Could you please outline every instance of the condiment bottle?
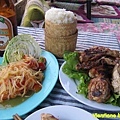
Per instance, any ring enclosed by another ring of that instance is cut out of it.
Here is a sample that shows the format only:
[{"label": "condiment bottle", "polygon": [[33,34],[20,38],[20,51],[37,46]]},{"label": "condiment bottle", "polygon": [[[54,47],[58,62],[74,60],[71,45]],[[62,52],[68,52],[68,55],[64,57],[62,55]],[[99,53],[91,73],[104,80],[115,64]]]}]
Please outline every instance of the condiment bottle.
[{"label": "condiment bottle", "polygon": [[18,34],[17,31],[17,24],[16,15],[15,8],[13,0],[0,0],[0,56],[3,56],[4,51],[9,41],[10,40],[12,40],[10,39]]}]

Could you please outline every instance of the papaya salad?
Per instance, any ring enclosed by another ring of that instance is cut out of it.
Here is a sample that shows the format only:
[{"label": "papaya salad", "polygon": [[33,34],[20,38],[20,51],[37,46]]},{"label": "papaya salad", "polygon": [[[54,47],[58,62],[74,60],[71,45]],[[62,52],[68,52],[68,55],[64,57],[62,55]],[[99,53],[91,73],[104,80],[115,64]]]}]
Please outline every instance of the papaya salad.
[{"label": "papaya salad", "polygon": [[37,92],[41,90],[42,88],[42,82],[44,79],[44,71],[46,68],[46,58],[40,56],[42,50],[41,49],[39,45],[34,39],[31,35],[23,34],[22,35],[18,35],[11,39],[11,40],[8,44],[5,50],[3,57],[2,65],[0,67],[0,102],[4,102],[2,101],[7,100],[14,98],[18,96],[22,97],[26,95],[29,91]]},{"label": "papaya salad", "polygon": [[100,46],[94,46],[92,47],[82,51],[66,52],[65,52],[63,57],[65,61],[65,63],[62,68],[62,70],[66,75],[76,82],[77,89],[76,93],[84,95],[87,99],[98,102],[99,103],[111,104],[116,106],[120,106],[120,52],[116,50],[112,50],[106,47]]}]

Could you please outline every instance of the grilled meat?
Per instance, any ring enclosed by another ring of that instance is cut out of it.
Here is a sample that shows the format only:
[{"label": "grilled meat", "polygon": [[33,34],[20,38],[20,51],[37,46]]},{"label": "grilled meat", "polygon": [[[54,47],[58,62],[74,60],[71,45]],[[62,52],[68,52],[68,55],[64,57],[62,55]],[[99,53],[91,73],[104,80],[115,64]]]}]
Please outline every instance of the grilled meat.
[{"label": "grilled meat", "polygon": [[110,87],[111,89],[109,81],[107,78],[104,78],[100,76],[97,77],[92,79],[91,79],[89,84],[88,87],[88,99],[101,103],[104,102],[109,99],[111,95],[110,92],[111,92]]},{"label": "grilled meat", "polygon": [[[93,47],[79,52],[79,62],[76,66],[77,71],[78,70],[82,70],[80,69],[86,70],[91,78],[90,82],[88,86],[88,99],[98,102],[103,102],[103,103],[109,99],[111,95],[111,92],[113,92],[113,88],[114,88],[114,92],[118,92],[116,93],[120,94],[120,52],[116,50],[112,50],[108,48],[101,46],[95,46]],[[113,74],[113,79],[112,77]],[[119,63],[119,67],[118,65]]]},{"label": "grilled meat", "polygon": [[113,67],[114,69],[114,67],[110,65],[108,66],[104,65],[100,65],[95,67],[94,67],[89,70],[89,76],[92,78],[98,77],[99,76],[107,78],[109,78],[110,81],[112,77]]},{"label": "grilled meat", "polygon": [[114,88],[114,92],[119,94],[120,96],[120,64],[116,64],[113,70],[112,84],[113,88]]},{"label": "grilled meat", "polygon": [[87,49],[82,52],[80,52],[80,58],[79,58],[81,63],[82,62],[85,61],[83,62],[90,60],[94,60],[98,59],[102,56],[107,56],[105,55],[110,56],[117,58],[115,57],[120,57],[120,55],[119,51],[115,50],[112,50],[106,47],[100,46],[94,46],[94,47]]},{"label": "grilled meat", "polygon": [[76,67],[77,70],[84,69],[88,70],[94,67],[101,65],[113,65],[113,66],[120,61],[120,55],[119,51],[115,50],[111,50],[108,48],[101,46],[97,46],[90,48],[83,51],[79,52],[79,62]]},{"label": "grilled meat", "polygon": [[104,56],[100,58],[100,63],[103,65],[111,65],[115,66],[117,62],[118,64],[120,60],[120,58],[116,58],[112,57],[108,56],[110,57],[106,56]]},{"label": "grilled meat", "polygon": [[107,66],[113,66],[114,67],[118,62],[119,64],[120,58],[112,58],[103,56],[103,57],[100,58],[96,60],[90,61],[92,60],[90,60],[86,62],[79,63],[81,62],[79,62],[76,67],[77,70],[84,69],[88,70],[94,67],[101,66],[101,65],[104,66],[104,65]]},{"label": "grilled meat", "polygon": [[105,76],[105,69],[102,65],[100,66],[94,67],[89,70],[89,75],[92,79],[93,78],[100,76]]}]

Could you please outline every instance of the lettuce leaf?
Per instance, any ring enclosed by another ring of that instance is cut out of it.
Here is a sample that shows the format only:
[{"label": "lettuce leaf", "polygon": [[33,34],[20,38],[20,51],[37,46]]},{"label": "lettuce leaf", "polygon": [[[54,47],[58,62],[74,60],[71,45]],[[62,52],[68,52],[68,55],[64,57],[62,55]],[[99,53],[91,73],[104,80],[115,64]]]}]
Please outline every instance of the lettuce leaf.
[{"label": "lettuce leaf", "polygon": [[77,52],[65,52],[63,56],[64,60],[66,61],[62,69],[63,72],[69,76],[67,77],[73,78],[71,79],[76,80],[78,81],[77,88],[78,89],[77,93],[80,94],[84,94],[82,95],[87,96],[88,91],[87,88],[88,84],[90,79],[87,73],[83,70],[77,70],[76,67],[79,62],[79,53]]},{"label": "lettuce leaf", "polygon": [[120,108],[120,95],[119,95],[115,93],[113,94],[112,94],[110,98],[106,101],[106,104],[111,104],[115,106],[119,106]]}]

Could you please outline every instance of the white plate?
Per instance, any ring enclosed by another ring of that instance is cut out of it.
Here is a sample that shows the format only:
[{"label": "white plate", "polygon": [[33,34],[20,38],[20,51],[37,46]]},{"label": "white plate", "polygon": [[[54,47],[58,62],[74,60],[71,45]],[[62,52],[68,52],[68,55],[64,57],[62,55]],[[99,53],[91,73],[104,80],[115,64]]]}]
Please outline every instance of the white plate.
[{"label": "white plate", "polygon": [[59,76],[60,82],[63,87],[67,93],[78,101],[82,103],[91,107],[103,110],[110,111],[120,111],[120,107],[114,106],[110,104],[98,103],[94,101],[92,101],[84,97],[83,95],[75,93],[77,92],[77,87],[74,81],[75,80],[70,79],[67,75],[62,72],[62,67],[63,67],[65,63],[63,63],[61,67],[59,72]]},{"label": "white plate", "polygon": [[[45,71],[45,78],[42,85],[43,86],[41,90],[33,95],[29,98],[20,104],[14,107],[8,108],[4,109],[6,108],[0,108],[0,120],[8,120],[13,118],[13,115],[17,113],[18,114],[21,116],[24,115],[35,108],[36,107],[46,98],[54,87],[58,79],[59,67],[58,62],[54,55],[49,52],[43,50],[41,56],[44,56],[46,58],[47,62],[47,67]],[[0,63],[2,63],[2,58],[0,58]]]},{"label": "white plate", "polygon": [[76,107],[63,105],[55,105],[57,106],[52,106],[41,109],[35,112],[26,118],[25,120],[41,120],[40,116],[41,116],[42,113],[49,113],[53,115],[60,120],[87,120],[89,117],[89,120],[98,120],[97,118],[93,117],[93,115],[86,111],[82,109]]}]

